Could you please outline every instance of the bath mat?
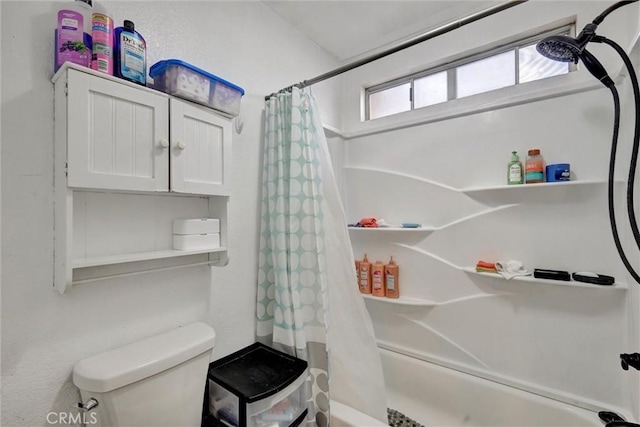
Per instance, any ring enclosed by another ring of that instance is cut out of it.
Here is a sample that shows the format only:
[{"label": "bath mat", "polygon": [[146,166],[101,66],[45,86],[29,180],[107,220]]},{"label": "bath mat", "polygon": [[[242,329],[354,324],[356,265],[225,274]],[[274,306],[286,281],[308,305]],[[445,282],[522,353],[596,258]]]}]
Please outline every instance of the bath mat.
[{"label": "bath mat", "polygon": [[423,425],[416,421],[408,417],[404,414],[396,410],[387,407],[388,422],[389,426],[396,427],[424,427]]}]

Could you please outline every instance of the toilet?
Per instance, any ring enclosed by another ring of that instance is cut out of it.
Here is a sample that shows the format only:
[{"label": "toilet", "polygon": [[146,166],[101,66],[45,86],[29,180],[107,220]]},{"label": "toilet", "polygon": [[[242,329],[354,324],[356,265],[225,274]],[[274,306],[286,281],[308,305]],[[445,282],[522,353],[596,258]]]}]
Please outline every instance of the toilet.
[{"label": "toilet", "polygon": [[80,389],[82,400],[87,407],[84,418],[94,426],[157,426],[200,426],[201,422],[205,386],[210,358],[215,342],[215,331],[207,324],[196,322],[138,342],[127,345],[78,361],[73,367],[73,382]]}]

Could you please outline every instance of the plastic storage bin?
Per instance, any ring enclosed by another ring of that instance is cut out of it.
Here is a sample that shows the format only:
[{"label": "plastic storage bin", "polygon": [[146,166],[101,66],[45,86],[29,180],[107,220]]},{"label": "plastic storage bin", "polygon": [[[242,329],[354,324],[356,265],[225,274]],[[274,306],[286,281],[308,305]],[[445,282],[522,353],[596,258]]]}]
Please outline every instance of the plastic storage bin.
[{"label": "plastic storage bin", "polygon": [[195,219],[175,219],[173,222],[173,248],[177,250],[194,250],[215,249],[220,247],[220,224],[219,219],[213,218],[197,218]]},{"label": "plastic storage bin", "polygon": [[157,62],[150,69],[149,74],[154,80],[154,88],[163,92],[189,100],[224,112],[234,116],[238,115],[240,110],[241,98],[245,94],[243,89],[221,78],[180,60],[170,59]]},{"label": "plastic storage bin", "polygon": [[177,219],[173,220],[173,233],[182,235],[199,234],[220,233],[220,221],[216,218],[194,218],[192,219]]},{"label": "plastic storage bin", "polygon": [[209,399],[209,412],[219,422],[225,425],[237,427],[291,427],[300,425],[307,414],[305,389],[307,362],[258,343],[256,343],[210,364],[208,375]]},{"label": "plastic storage bin", "polygon": [[173,249],[186,251],[193,250],[197,250],[216,249],[220,247],[220,233],[211,233],[209,234],[190,234],[185,235],[173,234]]}]

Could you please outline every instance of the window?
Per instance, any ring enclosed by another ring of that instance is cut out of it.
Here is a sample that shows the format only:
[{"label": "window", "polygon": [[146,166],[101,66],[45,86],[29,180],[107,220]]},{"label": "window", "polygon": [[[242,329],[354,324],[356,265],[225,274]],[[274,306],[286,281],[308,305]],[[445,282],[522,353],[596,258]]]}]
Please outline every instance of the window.
[{"label": "window", "polygon": [[467,64],[455,68],[457,86],[456,97],[460,98],[497,89],[516,84],[515,73],[515,50],[505,52],[482,59],[476,60]]},{"label": "window", "polygon": [[565,63],[549,60],[538,53],[535,48],[538,41],[550,35],[573,35],[574,25],[560,28],[521,40],[449,63],[366,89],[366,119],[371,120],[489,91],[568,73],[576,69],[573,63]]},{"label": "window", "polygon": [[414,108],[419,108],[447,101],[447,73],[443,71],[423,77],[414,80]]},{"label": "window", "polygon": [[375,118],[407,111],[411,109],[411,83],[397,84],[388,89],[371,93],[368,97],[371,117]]}]

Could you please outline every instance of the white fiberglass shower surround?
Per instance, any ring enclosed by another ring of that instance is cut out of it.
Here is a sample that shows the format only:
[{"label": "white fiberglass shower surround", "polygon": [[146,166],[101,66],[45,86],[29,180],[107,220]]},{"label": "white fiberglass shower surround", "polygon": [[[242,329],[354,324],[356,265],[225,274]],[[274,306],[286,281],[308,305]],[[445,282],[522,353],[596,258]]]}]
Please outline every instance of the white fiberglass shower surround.
[{"label": "white fiberglass shower surround", "polygon": [[[342,130],[329,132],[329,144],[349,223],[368,217],[383,218],[390,223],[417,222],[423,227],[415,230],[350,229],[355,259],[386,260],[391,254],[400,266],[401,297],[397,300],[364,297],[381,353],[388,405],[426,425],[558,426],[599,425],[598,411],[615,411],[630,421],[640,421],[640,379],[637,371],[620,369],[620,354],[637,352],[640,347],[640,287],[618,259],[607,217],[607,172],[613,117],[610,95],[580,64],[576,72],[370,121],[362,119],[361,102],[362,86],[373,85],[475,52],[555,25],[573,23],[578,30],[615,2],[552,2],[528,1],[486,17],[364,64],[342,75],[343,117]],[[622,104],[618,169],[615,176],[615,194],[624,194],[633,135],[634,105],[631,81],[619,58],[606,46],[590,47],[616,83]],[[521,260],[526,267],[595,272],[616,277],[614,287],[526,278],[508,280],[474,272],[477,260]],[[540,148],[547,163],[571,163],[570,183],[507,186],[505,174],[511,151],[523,153],[532,148]],[[640,14],[638,2],[610,15],[597,31],[616,41],[628,52],[637,74],[640,63]],[[636,270],[638,256],[627,221],[624,197],[615,198],[621,242]],[[335,405],[334,425],[358,425],[356,414],[341,405]]]}]

